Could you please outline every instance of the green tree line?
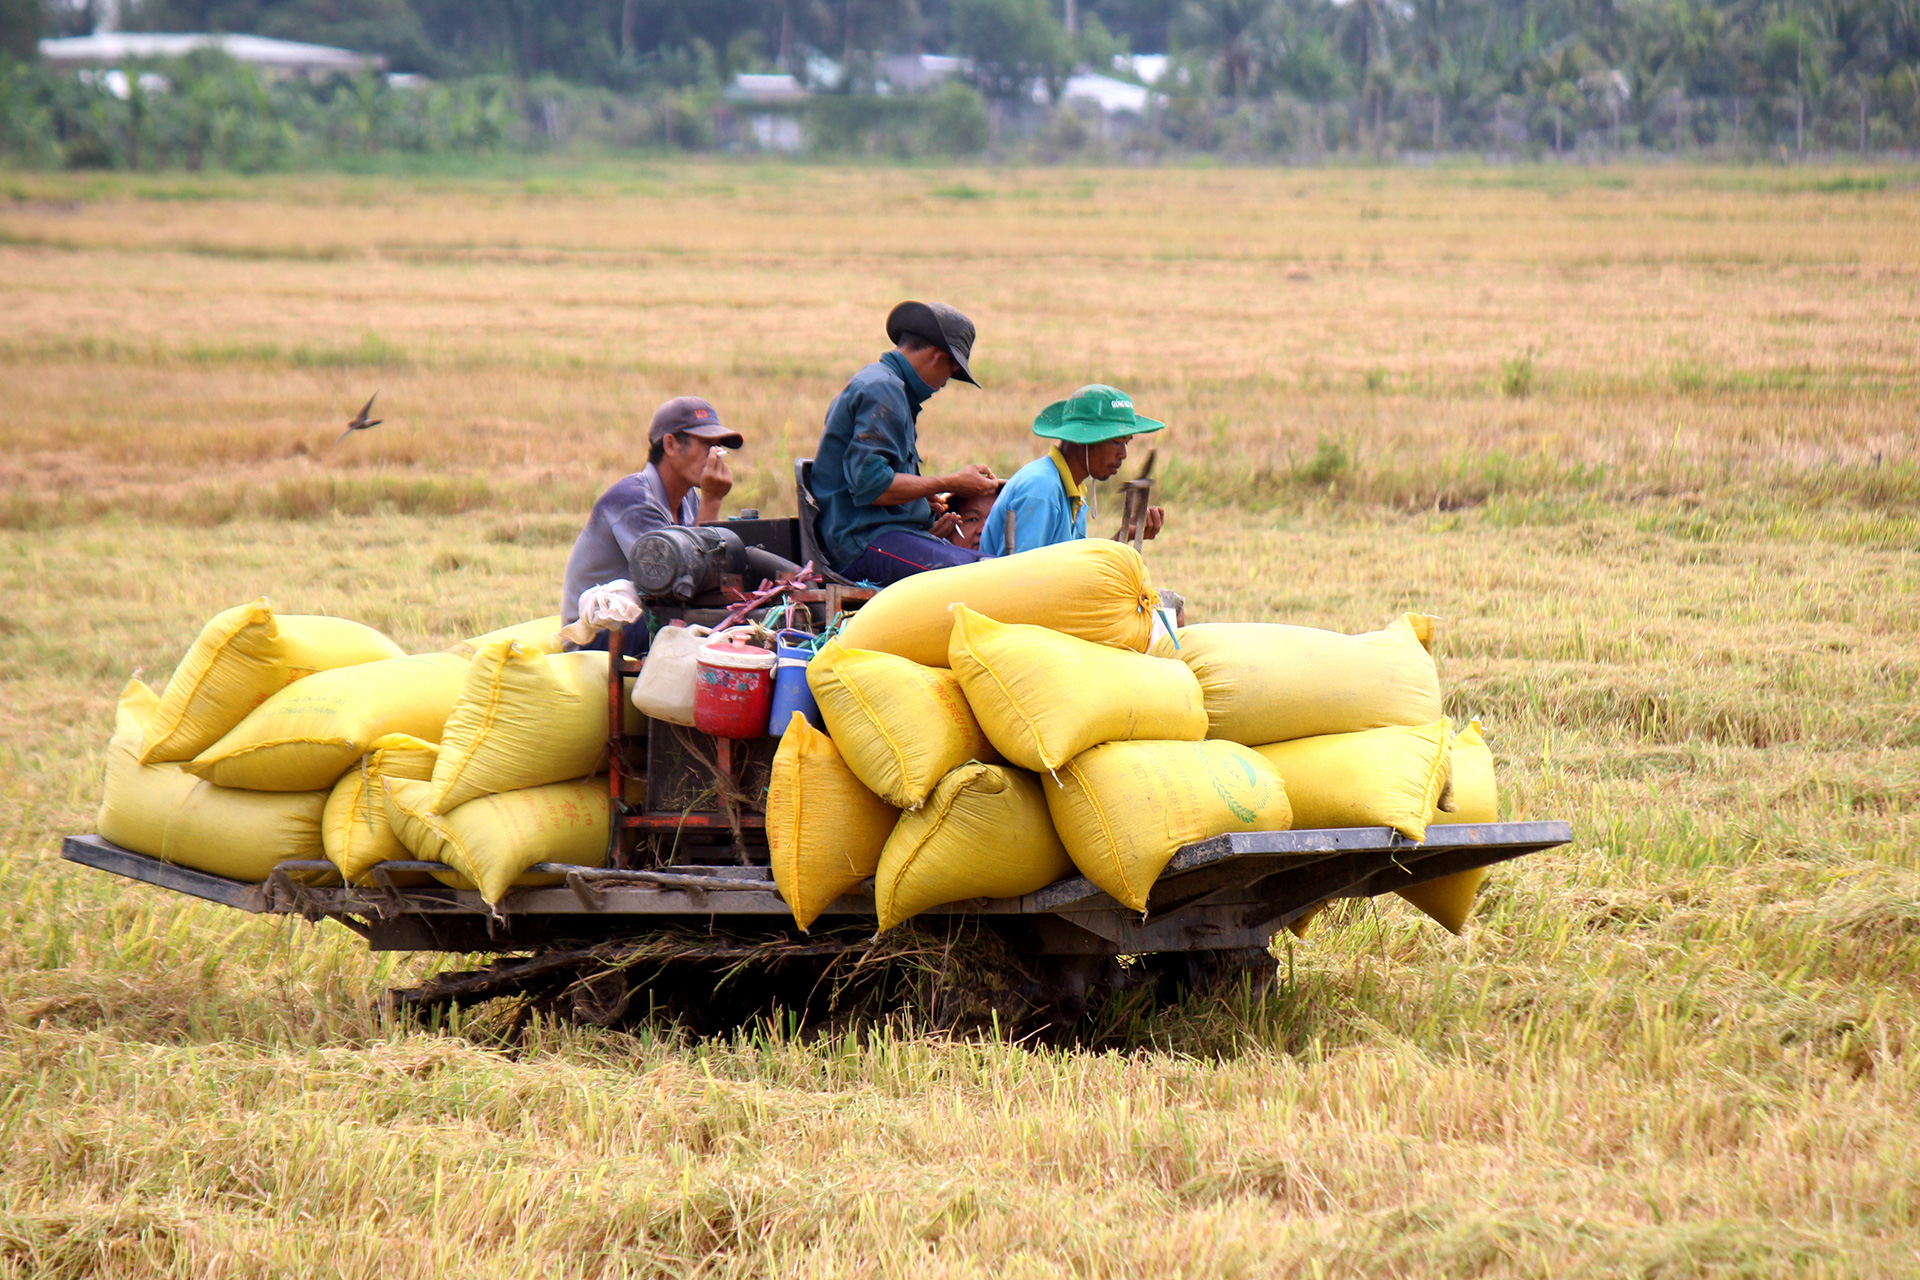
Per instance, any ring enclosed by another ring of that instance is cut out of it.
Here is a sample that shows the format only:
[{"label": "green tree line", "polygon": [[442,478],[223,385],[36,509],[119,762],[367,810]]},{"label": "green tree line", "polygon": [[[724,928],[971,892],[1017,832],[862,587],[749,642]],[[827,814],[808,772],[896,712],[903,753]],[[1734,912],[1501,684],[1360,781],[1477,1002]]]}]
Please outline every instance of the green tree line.
[{"label": "green tree line", "polygon": [[[1909,150],[1920,141],[1920,0],[1002,0],[119,0],[123,29],[247,32],[359,49],[432,82],[402,91],[375,75],[275,84],[212,54],[110,87],[33,66],[38,37],[82,32],[101,16],[87,3],[0,0],[0,148],[37,163],[274,166],[312,156],[397,151],[475,151],[569,145],[697,147],[750,145],[721,96],[738,72],[791,71],[817,95],[803,109],[816,149],[909,154],[931,151],[1201,151],[1294,157],[1342,153],[1809,152]],[[1137,118],[1104,121],[1062,96],[1077,70],[1136,79],[1155,71],[1149,108]],[[891,56],[925,51],[965,58],[965,82],[926,94],[887,93]],[[1131,52],[1165,53],[1165,64],[1130,61]]]}]

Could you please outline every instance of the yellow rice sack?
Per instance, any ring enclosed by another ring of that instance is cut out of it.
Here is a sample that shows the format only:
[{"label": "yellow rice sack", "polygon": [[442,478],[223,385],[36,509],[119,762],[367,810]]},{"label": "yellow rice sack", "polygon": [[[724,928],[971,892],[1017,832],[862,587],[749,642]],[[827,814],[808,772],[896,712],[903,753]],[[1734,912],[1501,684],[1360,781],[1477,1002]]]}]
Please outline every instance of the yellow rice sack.
[{"label": "yellow rice sack", "polygon": [[921,808],[901,815],[883,848],[875,875],[875,895],[880,930],[888,929],[931,907],[975,897],[1004,898],[1032,892],[1073,873],[1073,865],[1054,830],[1041,783],[1032,774],[1008,766],[965,763],[944,777]]},{"label": "yellow rice sack", "polygon": [[1165,638],[1155,643],[1154,653],[1182,658],[1200,682],[1210,723],[1208,736],[1253,746],[1394,725],[1429,724],[1443,715],[1438,677],[1431,654],[1432,618],[1410,612],[1379,632],[1352,636],[1306,627],[1253,623],[1196,624],[1179,630],[1177,651]]},{"label": "yellow rice sack", "polygon": [[362,883],[373,866],[381,861],[405,860],[411,856],[392,829],[381,780],[388,777],[424,782],[430,779],[437,752],[435,744],[409,735],[391,734],[375,739],[364,756],[338,780],[328,797],[322,816],[322,838],[325,855],[349,882]]},{"label": "yellow rice sack", "polygon": [[561,882],[562,877],[551,874],[526,875],[528,867],[542,862],[604,867],[611,826],[606,779],[588,778],[478,797],[440,816],[429,811],[431,783],[391,778],[382,779],[391,825],[405,847],[420,860],[441,862],[454,870],[452,874],[434,872],[435,877],[456,888],[477,888],[485,902],[498,903],[512,887],[537,887]]},{"label": "yellow rice sack", "polygon": [[596,771],[606,746],[608,731],[608,654],[602,650],[546,655],[505,639],[492,641],[474,655],[440,740],[441,747],[432,779],[432,812],[446,813],[477,797],[581,778]]},{"label": "yellow rice sack", "polygon": [[1452,779],[1452,809],[1447,813],[1434,812],[1432,822],[1461,824],[1492,823],[1500,821],[1493,758],[1480,721],[1469,721],[1467,728],[1451,737]]},{"label": "yellow rice sack", "polygon": [[301,791],[329,789],[367,752],[375,738],[401,733],[430,742],[437,741],[468,675],[468,663],[450,654],[430,654],[395,658],[317,673],[277,692],[218,741],[185,766],[188,772],[221,786],[266,791]]},{"label": "yellow rice sack", "polygon": [[1290,829],[1291,811],[1283,782],[1273,766],[1252,749],[1232,742],[1113,742],[1090,749],[1068,762],[1043,789],[1056,830],[1079,872],[1125,906],[1144,912],[1151,887],[1175,852],[1184,845],[1216,835],[1242,831]]},{"label": "yellow rice sack", "polygon": [[302,679],[319,672],[406,655],[400,646],[372,627],[351,620],[320,615],[281,615],[276,618],[289,682]]},{"label": "yellow rice sack", "polygon": [[998,761],[953,671],[918,664],[890,654],[848,648],[832,640],[809,662],[805,674],[828,731],[846,766],[871,790],[897,808],[911,808],[920,805],[945,775],[970,760]]},{"label": "yellow rice sack", "polygon": [[178,764],[141,765],[139,761],[151,717],[159,705],[159,697],[138,679],[129,681],[119,699],[113,735],[109,741],[102,800],[96,821],[96,833],[114,844],[145,856],[159,857],[163,848],[166,820],[175,805],[194,788],[198,780],[182,772]]},{"label": "yellow rice sack", "polygon": [[222,612],[208,622],[173,673],[151,719],[149,738],[139,758],[142,764],[189,760],[214,743],[275,692],[313,672],[402,656],[404,651],[377,631],[349,620],[295,615],[276,618],[265,596]]},{"label": "yellow rice sack", "polygon": [[[1490,823],[1499,821],[1496,785],[1491,751],[1484,739],[1480,723],[1476,720],[1452,739],[1452,812],[1434,812],[1430,820],[1435,823]],[[1460,934],[1471,912],[1474,898],[1489,869],[1482,866],[1395,892],[1454,934]]]},{"label": "yellow rice sack", "polygon": [[956,604],[949,648],[950,662],[988,739],[1011,762],[1033,771],[1054,770],[1087,749],[1107,742],[1132,740],[1199,741],[1207,736],[1208,721],[1198,681],[1183,663],[1101,645],[1038,626],[1002,623]]},{"label": "yellow rice sack", "polygon": [[870,790],[846,767],[832,739],[815,729],[796,711],[782,737],[771,768],[766,823],[774,882],[804,932],[833,901],[873,874],[899,813]]},{"label": "yellow rice sack", "polygon": [[1152,611],[1159,603],[1139,554],[1124,544],[1099,538],[1078,540],[970,564],[913,575],[887,587],[853,614],[839,637],[847,647],[893,653],[927,666],[946,667],[952,622],[948,607],[957,602],[998,621],[1042,626],[1100,644],[1145,653],[1152,633]]},{"label": "yellow rice sack", "polygon": [[524,649],[552,654],[564,651],[564,641],[558,634],[562,624],[561,615],[556,614],[498,629],[460,641],[449,647],[447,651],[470,659],[490,643],[502,639],[515,641]]},{"label": "yellow rice sack", "polygon": [[328,792],[272,792],[231,789],[200,780],[168,813],[161,860],[242,881],[255,882],[265,880],[277,863],[291,860],[317,860],[324,856],[320,822]]},{"label": "yellow rice sack", "polygon": [[1449,725],[1443,720],[1421,726],[1398,726],[1293,740],[1255,748],[1279,771],[1287,790],[1295,829],[1388,826],[1414,841],[1424,840],[1429,819],[1446,788],[1449,776]]}]

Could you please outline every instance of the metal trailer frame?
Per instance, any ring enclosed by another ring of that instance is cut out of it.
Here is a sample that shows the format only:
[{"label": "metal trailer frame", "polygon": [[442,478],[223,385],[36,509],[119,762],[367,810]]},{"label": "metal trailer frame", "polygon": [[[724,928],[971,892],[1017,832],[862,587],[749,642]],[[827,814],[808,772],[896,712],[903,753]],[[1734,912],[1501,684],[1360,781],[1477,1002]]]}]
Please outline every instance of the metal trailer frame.
[{"label": "metal trailer frame", "polygon": [[[1030,955],[1097,956],[1265,947],[1276,932],[1333,899],[1372,896],[1567,844],[1573,835],[1564,821],[1429,826],[1426,841],[1414,843],[1385,827],[1236,833],[1189,844],[1178,851],[1151,891],[1146,912],[1133,912],[1078,875],[1017,898],[967,900],[932,909],[929,917],[971,916]],[[66,839],[64,859],[243,911],[335,920],[366,939],[372,949],[504,952],[618,940],[674,925],[775,937],[794,934],[791,913],[764,866],[704,866],[630,870],[539,864],[529,870],[561,879],[555,886],[518,888],[493,907],[473,891],[395,884],[393,875],[448,870],[443,864],[412,861],[380,863],[366,887],[346,886],[328,861],[284,862],[261,884],[239,882],[133,853],[91,834]],[[833,902],[817,924],[823,931],[847,923],[870,928],[877,917],[869,885]]]}]

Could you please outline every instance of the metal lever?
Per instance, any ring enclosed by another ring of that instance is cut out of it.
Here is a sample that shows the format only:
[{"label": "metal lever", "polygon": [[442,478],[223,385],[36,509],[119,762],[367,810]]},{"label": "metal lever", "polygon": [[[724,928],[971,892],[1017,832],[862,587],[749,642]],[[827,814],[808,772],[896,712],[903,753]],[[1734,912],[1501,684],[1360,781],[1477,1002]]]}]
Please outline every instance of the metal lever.
[{"label": "metal lever", "polygon": [[1123,509],[1122,540],[1129,541],[1136,551],[1141,551],[1144,536],[1144,525],[1151,502],[1154,482],[1151,476],[1158,450],[1150,448],[1137,477],[1122,484]]}]

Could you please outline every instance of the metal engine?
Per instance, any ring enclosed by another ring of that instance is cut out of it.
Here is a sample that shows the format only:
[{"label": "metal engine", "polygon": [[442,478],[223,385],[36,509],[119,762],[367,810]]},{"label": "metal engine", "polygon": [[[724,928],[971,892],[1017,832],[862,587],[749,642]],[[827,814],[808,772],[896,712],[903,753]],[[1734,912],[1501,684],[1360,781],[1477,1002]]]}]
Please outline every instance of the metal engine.
[{"label": "metal engine", "polygon": [[725,575],[741,575],[745,568],[745,548],[738,534],[721,526],[671,526],[644,535],[635,542],[629,558],[630,575],[638,594],[647,599],[691,601],[694,597],[720,591]]},{"label": "metal engine", "polygon": [[749,580],[769,579],[798,571],[798,564],[763,547],[748,544],[736,530],[722,525],[670,526],[645,535],[636,541],[629,559],[630,576],[639,595],[645,599],[686,604]]}]

